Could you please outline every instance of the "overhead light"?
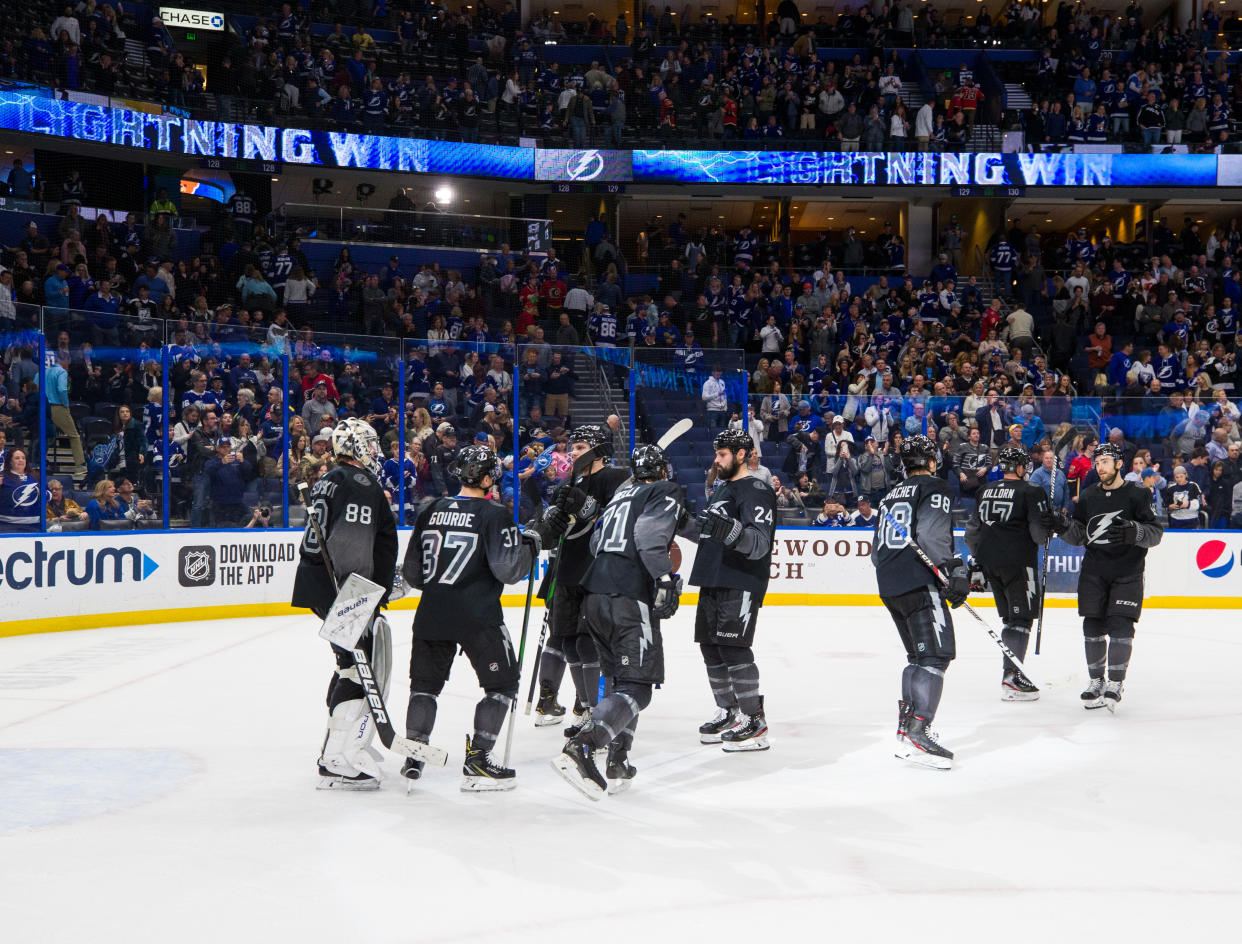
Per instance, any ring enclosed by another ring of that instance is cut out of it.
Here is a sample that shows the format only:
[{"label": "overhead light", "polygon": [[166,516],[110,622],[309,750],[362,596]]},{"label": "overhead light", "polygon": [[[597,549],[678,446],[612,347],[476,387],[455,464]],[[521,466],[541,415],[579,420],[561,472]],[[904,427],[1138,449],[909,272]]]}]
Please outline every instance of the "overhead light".
[{"label": "overhead light", "polygon": [[454,192],[452,188],[446,185],[442,185],[434,191],[434,195],[435,201],[439,204],[447,204],[452,202],[454,198]]},{"label": "overhead light", "polygon": [[272,182],[276,182],[280,181],[278,177],[272,177],[270,178]]}]

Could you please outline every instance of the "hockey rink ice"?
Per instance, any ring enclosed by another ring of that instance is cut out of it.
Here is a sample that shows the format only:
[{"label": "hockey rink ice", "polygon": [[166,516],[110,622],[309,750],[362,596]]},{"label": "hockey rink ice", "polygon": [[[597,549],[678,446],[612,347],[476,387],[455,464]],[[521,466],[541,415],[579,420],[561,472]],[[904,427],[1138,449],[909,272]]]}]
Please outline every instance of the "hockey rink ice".
[{"label": "hockey rink ice", "polygon": [[[632,759],[640,772],[630,792],[592,804],[555,776],[548,763],[562,743],[559,727],[537,729],[520,716],[512,754],[519,785],[512,793],[464,794],[459,791],[461,752],[478,690],[466,658],[457,659],[432,740],[450,751],[450,767],[430,772],[407,796],[398,758],[386,755],[387,780],[379,793],[316,792],[315,762],[324,730],[324,694],[333,662],[312,616],[115,628],[0,639],[0,939],[13,943],[295,941],[437,942],[776,941],[978,941],[1095,938],[1119,941],[1177,940],[1233,926],[1242,898],[1238,668],[1242,654],[1238,612],[1148,610],[1140,621],[1126,693],[1117,714],[1082,710],[1077,699],[1085,678],[1080,626],[1071,609],[1050,609],[1042,653],[1028,664],[1046,687],[1041,702],[1002,703],[999,650],[963,610],[955,613],[959,652],[935,726],[958,760],[951,773],[911,768],[891,756],[902,650],[883,609],[765,607],[756,644],[773,745],[769,752],[731,755],[698,743],[697,726],[715,711],[692,633],[694,607],[685,605],[664,630],[668,680],[641,719]],[[391,705],[403,719],[411,612],[397,611]],[[532,612],[523,701],[542,609]],[[516,643],[521,611],[505,611]],[[573,701],[568,676],[560,700]]]}]

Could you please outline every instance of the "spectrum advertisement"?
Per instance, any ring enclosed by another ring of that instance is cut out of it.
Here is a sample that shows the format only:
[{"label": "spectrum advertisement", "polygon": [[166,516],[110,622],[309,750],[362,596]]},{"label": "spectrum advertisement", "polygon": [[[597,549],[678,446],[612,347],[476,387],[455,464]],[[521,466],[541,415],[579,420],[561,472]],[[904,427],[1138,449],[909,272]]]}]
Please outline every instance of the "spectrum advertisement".
[{"label": "spectrum advertisement", "polygon": [[[1208,187],[1218,185],[1217,155],[978,153],[622,150],[525,148],[198,120],[174,114],[133,110],[118,105],[56,99],[38,91],[0,91],[0,130],[69,138],[192,158],[255,161],[307,166],[538,181],[876,186],[1169,187]],[[1228,157],[1221,159],[1222,185],[1242,185],[1242,167]]]}]

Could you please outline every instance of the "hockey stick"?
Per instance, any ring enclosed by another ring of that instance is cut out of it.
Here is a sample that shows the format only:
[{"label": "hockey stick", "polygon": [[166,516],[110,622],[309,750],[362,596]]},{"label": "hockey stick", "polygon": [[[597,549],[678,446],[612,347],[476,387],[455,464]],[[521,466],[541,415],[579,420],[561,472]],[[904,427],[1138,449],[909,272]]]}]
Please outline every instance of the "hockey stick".
[{"label": "hockey stick", "polygon": [[[448,757],[447,751],[396,735],[391,723],[385,702],[374,677],[369,657],[363,648],[359,646],[352,649],[352,655],[374,724],[384,747],[397,754],[437,766],[446,766]],[[334,590],[339,591],[340,585],[329,555],[317,510],[306,501],[307,482],[299,483],[298,489],[310,523],[315,533],[321,556]]]},{"label": "hockey stick", "polygon": [[[907,528],[899,522],[887,511],[883,511],[881,515],[897,536],[905,539],[908,546],[944,587],[948,587],[948,580],[915,541]],[[986,620],[967,602],[963,602],[963,606],[974,619],[981,624],[989,635],[1018,671],[1034,684],[1033,680],[1022,662]]]},{"label": "hockey stick", "polygon": [[657,440],[656,446],[662,450],[666,449],[670,445],[675,441],[687,433],[694,425],[692,420],[686,416],[679,420]]},{"label": "hockey stick", "polygon": [[[1038,615],[1036,622],[1034,655],[1040,655],[1047,582],[1050,565],[1050,547],[1052,535],[1050,531],[1043,546],[1043,559],[1041,571],[1040,592]],[[1076,433],[1076,429],[1072,428],[1052,447],[1054,463],[1049,485],[1049,504],[1051,508],[1054,500],[1056,476],[1060,468],[1059,448],[1066,442],[1071,440]]]},{"label": "hockey stick", "polygon": [[[539,641],[536,651],[532,676],[524,711],[524,715],[530,715],[534,701],[540,673],[542,658],[550,628],[550,621],[557,576],[564,544],[564,532],[558,540],[555,556],[550,555],[549,589],[545,601],[545,611]],[[570,480],[575,486],[579,484],[598,456],[594,448],[585,451],[574,462],[570,475]],[[571,514],[566,531],[572,529],[576,519]]]},{"label": "hockey stick", "polygon": [[[528,582],[522,626],[517,656],[519,680],[520,679],[529,622],[533,591],[539,556],[537,550],[532,556],[531,568],[528,578]],[[512,703],[509,720],[503,766],[508,767],[510,758],[515,721],[517,713],[517,697],[515,693]],[[535,672],[537,676],[537,667]]]}]

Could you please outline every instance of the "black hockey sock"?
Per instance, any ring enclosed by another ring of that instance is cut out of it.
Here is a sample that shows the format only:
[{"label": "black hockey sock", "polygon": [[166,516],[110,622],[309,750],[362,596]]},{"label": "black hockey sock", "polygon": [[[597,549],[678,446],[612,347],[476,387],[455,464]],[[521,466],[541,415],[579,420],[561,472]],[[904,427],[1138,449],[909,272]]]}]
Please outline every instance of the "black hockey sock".
[{"label": "black hockey sock", "polygon": [[587,737],[594,748],[602,748],[627,730],[633,728],[640,711],[651,702],[651,686],[638,683],[622,682],[622,688],[606,696],[592,711],[592,726]]},{"label": "black hockey sock", "polygon": [[926,665],[915,666],[916,671],[911,682],[911,704],[915,714],[929,723],[933,720],[942,694],[944,681],[944,669]]},{"label": "black hockey sock", "polygon": [[414,692],[410,696],[407,709],[406,728],[406,736],[412,739],[419,739],[424,740],[428,738],[434,726],[437,710],[437,703],[436,696],[428,693]]},{"label": "black hockey sock", "polygon": [[1084,642],[1085,654],[1089,676],[1094,679],[1104,677],[1107,664],[1107,654],[1108,638],[1102,621],[1088,620],[1084,622]]},{"label": "black hockey sock", "polygon": [[758,667],[753,662],[740,665],[729,665],[728,670],[732,688],[737,700],[737,705],[742,712],[748,715],[755,715],[761,710],[762,704],[759,689],[760,684]]},{"label": "black hockey sock", "polygon": [[1128,637],[1118,637],[1114,636],[1109,639],[1107,654],[1107,662],[1108,680],[1113,681],[1125,681],[1126,674],[1132,650],[1133,639]]},{"label": "black hockey sock", "polygon": [[508,695],[490,691],[477,704],[474,717],[474,731],[471,741],[471,747],[479,750],[490,751],[498,739],[511,699]]},{"label": "black hockey sock", "polygon": [[[1002,629],[1001,637],[1006,646],[1021,660],[1025,660],[1029,640],[1030,628],[1005,625]],[[1013,663],[1005,656],[1004,661],[1004,672],[1016,671]]]},{"label": "black hockey sock", "polygon": [[565,672],[566,662],[564,654],[558,649],[545,645],[540,661],[539,676],[541,683],[549,686],[555,691],[559,691],[560,686]]},{"label": "black hockey sock", "polygon": [[583,689],[578,693],[583,704],[594,706],[599,700],[600,659],[598,649],[593,639],[589,635],[581,634],[576,638],[576,654],[581,663],[581,672]]},{"label": "black hockey sock", "polygon": [[916,664],[911,663],[904,667],[901,680],[902,700],[908,705],[913,705],[913,680],[918,668]]}]

